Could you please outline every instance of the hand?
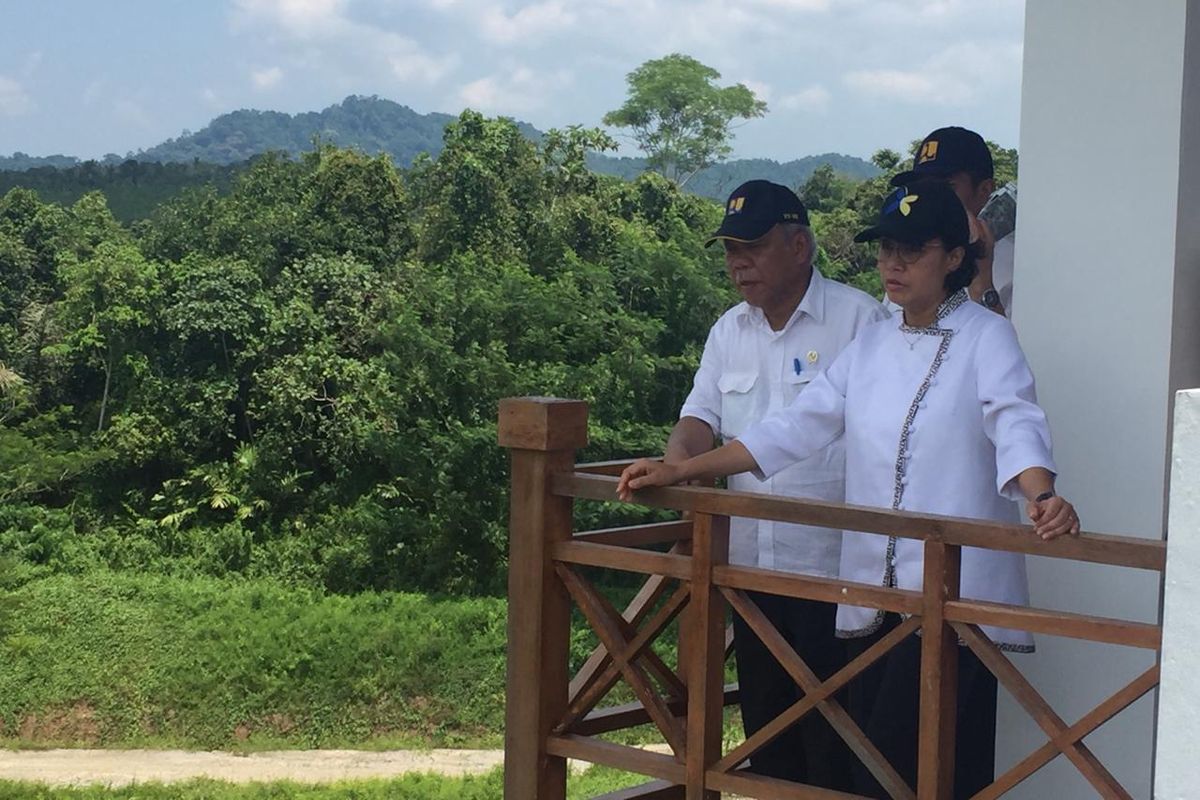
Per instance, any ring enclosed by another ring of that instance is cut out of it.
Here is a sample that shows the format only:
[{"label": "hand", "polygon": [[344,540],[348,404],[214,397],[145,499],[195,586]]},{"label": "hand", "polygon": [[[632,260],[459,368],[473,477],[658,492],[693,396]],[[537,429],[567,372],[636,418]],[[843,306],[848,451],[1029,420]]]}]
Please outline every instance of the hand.
[{"label": "hand", "polygon": [[617,489],[618,496],[622,501],[631,502],[633,490],[647,487],[672,485],[681,481],[682,471],[678,464],[668,463],[647,459],[639,459],[625,469],[619,479]]},{"label": "hand", "polygon": [[1071,503],[1057,495],[1040,502],[1033,500],[1028,501],[1026,511],[1035,527],[1035,532],[1046,541],[1063,535],[1078,535],[1080,531],[1080,520]]}]

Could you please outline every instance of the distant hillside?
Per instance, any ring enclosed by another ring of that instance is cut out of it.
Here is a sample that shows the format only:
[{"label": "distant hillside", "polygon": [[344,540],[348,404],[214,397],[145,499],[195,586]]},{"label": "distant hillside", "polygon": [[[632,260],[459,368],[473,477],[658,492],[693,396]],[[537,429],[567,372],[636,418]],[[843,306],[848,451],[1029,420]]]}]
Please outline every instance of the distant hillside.
[{"label": "distant hillside", "polygon": [[[129,196],[119,204],[122,219],[140,218],[173,187],[214,181],[220,189],[228,184],[231,169],[266,151],[284,151],[294,155],[311,150],[316,139],[342,147],[355,148],[371,154],[387,152],[398,166],[407,167],[420,152],[436,156],[441,151],[443,130],[456,117],[439,113],[422,114],[392,101],[376,97],[352,96],[321,111],[292,114],[272,111],[241,110],[221,115],[197,132],[189,132],[123,158],[111,154],[99,162],[82,162],[71,156],[33,157],[20,152],[0,159],[0,191],[19,185],[36,189],[45,201],[70,202],[89,189],[100,189],[109,194],[115,186]],[[740,159],[716,165],[695,175],[685,187],[696,194],[721,200],[739,183],[752,178],[767,178],[796,188],[820,165],[828,162],[840,173],[858,180],[879,174],[875,165],[856,157],[830,153],[782,163],[764,159]],[[645,159],[594,154],[588,163],[597,172],[631,178],[646,170]],[[155,191],[138,193],[135,182],[151,175],[124,165],[130,162],[189,165],[191,171],[169,170],[157,176]],[[525,122],[516,122],[524,134],[537,141],[543,134]]]},{"label": "distant hillside", "polygon": [[0,197],[15,186],[34,190],[42,201],[71,205],[87,192],[99,190],[103,193],[114,216],[124,222],[147,218],[156,207],[181,193],[184,189],[212,185],[220,195],[230,189],[238,172],[245,168],[245,164],[222,165],[199,162],[177,163],[138,162],[133,160],[100,163],[93,160],[72,165],[63,167],[41,166],[19,171],[13,170],[0,171]]},{"label": "distant hillside", "polygon": [[[766,159],[738,159],[718,164],[699,172],[686,183],[685,189],[699,195],[723,201],[733,189],[746,180],[764,178],[795,188],[804,183],[817,167],[827,163],[837,172],[855,180],[871,178],[879,174],[879,169],[872,163],[856,157],[833,153],[798,158],[784,163]],[[646,170],[646,160],[639,158],[617,158],[593,153],[588,160],[589,166],[597,172],[631,178]]]}]

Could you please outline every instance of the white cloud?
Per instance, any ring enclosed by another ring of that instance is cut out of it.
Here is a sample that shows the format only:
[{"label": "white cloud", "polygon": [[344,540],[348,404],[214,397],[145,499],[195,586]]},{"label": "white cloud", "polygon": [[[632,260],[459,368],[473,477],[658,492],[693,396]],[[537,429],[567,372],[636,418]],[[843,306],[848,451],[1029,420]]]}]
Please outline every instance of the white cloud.
[{"label": "white cloud", "polygon": [[212,87],[205,87],[201,92],[201,98],[208,107],[214,109],[224,109],[224,103],[218,93]]},{"label": "white cloud", "polygon": [[773,9],[781,9],[787,11],[820,12],[829,10],[831,4],[829,0],[750,0],[750,4]]},{"label": "white cloud", "polygon": [[989,43],[964,41],[944,49],[913,69],[904,70],[888,68],[855,70],[844,75],[846,85],[864,95],[908,103],[949,106],[974,104],[985,93],[1000,84],[1006,83],[1013,74],[1020,75],[1023,47],[1018,43]]},{"label": "white cloud", "polygon": [[970,101],[973,96],[973,90],[966,82],[958,78],[941,75],[932,75],[923,71],[907,71],[892,69],[852,71],[845,76],[846,85],[865,95],[910,103],[925,104],[954,105]]},{"label": "white cloud", "polygon": [[453,55],[440,58],[431,57],[422,53],[402,48],[400,51],[388,56],[387,61],[394,76],[400,81],[406,83],[423,82],[436,83],[457,64],[457,58]]},{"label": "white cloud", "polygon": [[251,79],[256,88],[262,90],[269,89],[279,84],[282,79],[284,74],[282,69],[278,65],[259,70],[252,70],[251,75]]},{"label": "white cloud", "polygon": [[[431,54],[413,39],[389,29],[351,19],[348,0],[235,0],[236,10],[233,19],[235,29],[266,28],[278,44],[291,49],[296,63],[307,68],[342,72],[355,81],[363,74],[380,73],[390,75],[401,83],[432,83],[439,80],[457,65],[457,58],[453,53]],[[263,88],[256,75],[255,84]],[[272,75],[263,74],[269,81]]]},{"label": "white cloud", "polygon": [[492,41],[504,44],[518,42],[550,32],[571,28],[575,24],[576,18],[560,0],[548,0],[525,7],[510,15],[496,6],[485,9],[480,19],[481,31],[484,37]]},{"label": "white cloud", "polygon": [[547,74],[520,66],[512,69],[505,75],[485,77],[467,84],[460,89],[459,98],[466,106],[480,111],[507,114],[526,112],[544,106],[553,93],[571,84],[573,78],[569,72],[561,71]]},{"label": "white cloud", "polygon": [[319,34],[329,26],[339,24],[343,19],[346,0],[234,0],[242,22],[267,19],[291,35],[305,38]]},{"label": "white cloud", "polygon": [[0,76],[0,115],[16,117],[27,113],[33,108],[33,104],[21,83],[11,78]]},{"label": "white cloud", "polygon": [[821,85],[812,85],[797,92],[786,95],[780,99],[778,106],[785,110],[796,110],[820,113],[828,111],[831,99],[831,93]]}]

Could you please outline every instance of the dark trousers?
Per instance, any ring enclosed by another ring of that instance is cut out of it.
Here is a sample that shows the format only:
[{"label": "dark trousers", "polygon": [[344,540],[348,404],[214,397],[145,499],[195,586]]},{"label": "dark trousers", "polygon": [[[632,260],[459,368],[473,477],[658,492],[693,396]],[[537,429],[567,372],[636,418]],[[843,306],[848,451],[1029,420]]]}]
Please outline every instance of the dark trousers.
[{"label": "dark trousers", "polygon": [[[794,725],[750,758],[750,770],[754,773],[847,792],[851,786],[850,766],[855,757],[817,709],[813,709]],[[733,617],[735,650],[744,730],[747,738],[803,697],[804,693],[745,622],[735,613]],[[749,592],[749,596],[797,653],[823,681],[845,665],[845,645],[834,636],[835,605],[820,602]]]},{"label": "dark trousers", "polygon": [[[921,638],[913,634],[854,679],[848,686],[848,712],[872,742],[909,785],[915,788],[917,776]],[[954,799],[970,798],[994,780],[997,680],[968,648],[960,646],[958,650],[958,689],[956,726]],[[855,760],[853,792],[872,798],[890,797],[862,764]],[[852,660],[898,624],[899,618],[889,613],[882,629],[871,636],[847,641],[848,658]]]}]

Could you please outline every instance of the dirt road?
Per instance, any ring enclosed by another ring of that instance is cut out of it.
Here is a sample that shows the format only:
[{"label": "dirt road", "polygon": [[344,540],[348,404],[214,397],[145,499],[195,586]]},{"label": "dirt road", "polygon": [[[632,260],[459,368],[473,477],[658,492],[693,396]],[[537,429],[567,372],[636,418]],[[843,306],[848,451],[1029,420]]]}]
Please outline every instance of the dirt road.
[{"label": "dirt road", "polygon": [[227,753],[151,750],[95,750],[58,749],[41,751],[20,751],[0,750],[0,777],[11,780],[40,782],[58,786],[100,783],[112,786],[149,782],[177,782],[203,777],[238,783],[285,780],[309,783],[320,783],[348,779],[385,778],[412,772],[433,772],[453,776],[487,772],[503,763],[503,750],[449,750],[376,752],[339,750],[264,752],[244,755]]}]

